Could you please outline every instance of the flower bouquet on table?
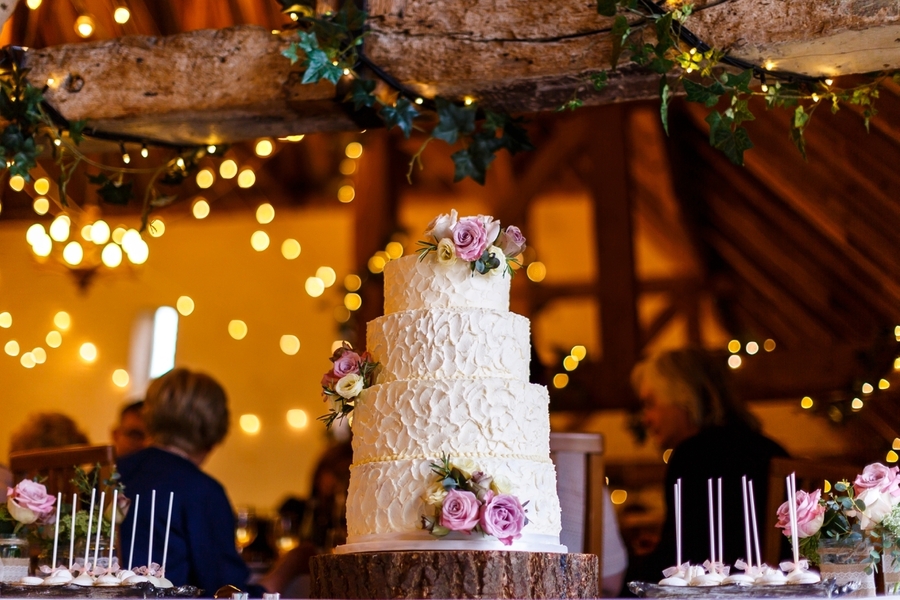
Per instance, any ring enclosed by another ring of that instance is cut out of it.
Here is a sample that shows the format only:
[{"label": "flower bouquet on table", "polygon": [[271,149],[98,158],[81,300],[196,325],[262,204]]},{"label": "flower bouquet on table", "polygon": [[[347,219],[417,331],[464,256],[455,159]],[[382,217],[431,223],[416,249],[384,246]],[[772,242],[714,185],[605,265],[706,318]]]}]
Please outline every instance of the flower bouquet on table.
[{"label": "flower bouquet on table", "polygon": [[[874,463],[865,467],[852,483],[846,480],[835,483],[831,491],[824,495],[820,489],[810,493],[796,491],[797,523],[800,553],[811,563],[823,569],[829,564],[857,564],[868,576],[877,570],[879,560],[898,562],[900,552],[896,540],[900,530],[900,468]],[[779,507],[777,527],[782,528],[785,535],[791,537],[788,502]]]},{"label": "flower bouquet on table", "polygon": [[379,365],[367,351],[360,355],[353,350],[350,345],[345,342],[340,347],[336,349],[330,359],[334,366],[323,377],[321,383],[325,401],[331,401],[332,405],[327,414],[319,417],[327,427],[331,426],[335,420],[342,419],[353,411],[357,399],[363,390],[371,387],[374,383],[376,370]]},{"label": "flower bouquet on table", "polygon": [[495,537],[505,545],[509,545],[521,536],[521,531],[528,522],[525,509],[527,502],[522,504],[517,497],[509,493],[510,484],[502,478],[490,476],[478,470],[474,463],[466,458],[452,462],[446,455],[439,464],[432,463],[431,467],[436,476],[435,482],[425,495],[425,503],[432,508],[434,514],[422,516],[422,527],[436,537],[444,537],[452,531],[468,534],[475,532]]},{"label": "flower bouquet on table", "polygon": [[459,218],[455,209],[448,214],[439,215],[428,226],[424,235],[431,239],[419,241],[420,247],[417,251],[421,260],[431,253],[435,253],[437,260],[440,264],[452,265],[459,260],[467,262],[473,272],[484,274],[491,272],[514,275],[514,267],[521,267],[518,257],[526,247],[525,239],[518,227],[510,226],[503,229],[499,221],[490,216],[482,215]]}]

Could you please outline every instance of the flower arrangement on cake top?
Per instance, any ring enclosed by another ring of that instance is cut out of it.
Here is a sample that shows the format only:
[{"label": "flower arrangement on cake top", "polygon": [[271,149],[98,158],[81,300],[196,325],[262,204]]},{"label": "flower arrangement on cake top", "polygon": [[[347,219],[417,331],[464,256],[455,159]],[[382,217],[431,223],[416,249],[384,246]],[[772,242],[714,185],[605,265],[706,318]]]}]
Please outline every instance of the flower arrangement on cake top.
[{"label": "flower arrangement on cake top", "polygon": [[448,214],[442,214],[434,218],[425,231],[425,236],[430,239],[417,242],[421,247],[417,251],[421,260],[431,253],[435,253],[438,263],[447,265],[454,264],[458,259],[467,262],[473,272],[484,274],[495,272],[514,274],[513,266],[522,267],[516,257],[526,248],[525,238],[517,227],[509,226],[503,229],[499,221],[488,215],[458,217],[458,212],[454,209]]},{"label": "flower arrangement on cake top", "polygon": [[[852,483],[845,480],[835,483],[831,492],[824,494],[818,489],[811,493],[798,490],[796,494],[797,529],[800,553],[813,564],[820,563],[817,550],[821,542],[826,539],[851,543],[868,543],[872,547],[866,562],[866,570],[874,570],[882,553],[889,553],[896,558],[900,558],[900,551],[895,540],[900,539],[900,468],[874,463],[865,467]],[[781,528],[786,537],[792,535],[789,513],[790,505],[786,502],[779,507],[776,527]]]},{"label": "flower arrangement on cake top", "polygon": [[521,531],[528,522],[524,506],[516,496],[508,493],[509,487],[508,482],[489,476],[477,469],[473,462],[467,459],[460,459],[452,463],[446,455],[440,464],[432,463],[431,467],[436,476],[433,486],[425,495],[425,504],[434,508],[434,515],[422,515],[423,528],[436,537],[442,537],[453,531],[469,534],[476,532],[495,537],[506,546],[521,536]]},{"label": "flower arrangement on cake top", "polygon": [[363,390],[373,385],[375,378],[375,371],[379,364],[373,360],[368,352],[361,354],[356,353],[348,343],[344,342],[341,347],[337,348],[330,359],[333,364],[332,369],[325,373],[321,381],[324,399],[332,401],[332,405],[327,414],[319,417],[327,427],[331,426],[335,420],[343,418],[351,413],[355,406],[355,401]]}]

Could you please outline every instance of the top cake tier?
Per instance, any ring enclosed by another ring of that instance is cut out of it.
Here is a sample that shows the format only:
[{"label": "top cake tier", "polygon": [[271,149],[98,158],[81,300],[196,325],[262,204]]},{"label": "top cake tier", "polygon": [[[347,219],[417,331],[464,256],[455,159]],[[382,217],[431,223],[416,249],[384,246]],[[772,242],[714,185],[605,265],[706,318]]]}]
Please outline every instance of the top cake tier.
[{"label": "top cake tier", "polygon": [[458,261],[450,265],[440,264],[432,253],[421,260],[415,255],[409,255],[388,263],[385,268],[384,314],[426,308],[482,308],[509,311],[510,276],[499,269],[483,274],[473,272],[466,261]]}]

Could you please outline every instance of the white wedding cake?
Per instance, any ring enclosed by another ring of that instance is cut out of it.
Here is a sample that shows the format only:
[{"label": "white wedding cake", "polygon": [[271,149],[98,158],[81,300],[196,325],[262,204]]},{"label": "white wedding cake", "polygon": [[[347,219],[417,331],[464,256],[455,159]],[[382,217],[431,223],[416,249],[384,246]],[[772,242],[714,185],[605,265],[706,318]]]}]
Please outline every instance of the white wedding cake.
[{"label": "white wedding cake", "polygon": [[[555,470],[549,454],[549,397],[545,387],[529,383],[530,325],[527,318],[509,312],[510,271],[499,247],[486,245],[502,258],[502,268],[480,265],[482,272],[474,270],[473,261],[457,260],[452,251],[442,255],[436,243],[420,257],[410,255],[389,263],[385,269],[385,315],[367,324],[367,348],[372,361],[379,363],[371,386],[359,393],[352,410],[353,463],[347,501],[347,543],[335,549],[337,553],[407,550],[504,550],[546,552],[567,552],[559,542],[560,513]],[[464,471],[476,471],[475,480],[487,473],[492,490],[501,490],[521,500],[528,520],[518,536],[502,541],[480,529],[437,533],[422,527],[429,510],[427,495],[435,492],[435,466],[445,458]],[[485,250],[483,258],[492,259],[494,255]]]}]

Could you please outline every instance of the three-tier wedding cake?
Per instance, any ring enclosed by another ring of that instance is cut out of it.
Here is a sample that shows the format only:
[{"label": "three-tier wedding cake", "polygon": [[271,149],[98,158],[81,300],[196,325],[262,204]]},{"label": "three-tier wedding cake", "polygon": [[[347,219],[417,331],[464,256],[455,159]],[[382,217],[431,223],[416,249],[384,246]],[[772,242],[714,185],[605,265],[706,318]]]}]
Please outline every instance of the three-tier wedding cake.
[{"label": "three-tier wedding cake", "polygon": [[408,550],[511,550],[541,552],[567,552],[559,542],[560,513],[555,470],[549,454],[549,397],[545,387],[529,383],[530,325],[527,318],[509,312],[510,264],[524,247],[524,239],[516,227],[503,228],[490,217],[457,218],[455,212],[434,219],[418,256],[406,256],[385,266],[385,315],[367,324],[367,357],[360,363],[366,376],[373,365],[371,377],[340,398],[343,406],[352,406],[353,464],[347,501],[347,544],[336,548],[337,553]]}]

